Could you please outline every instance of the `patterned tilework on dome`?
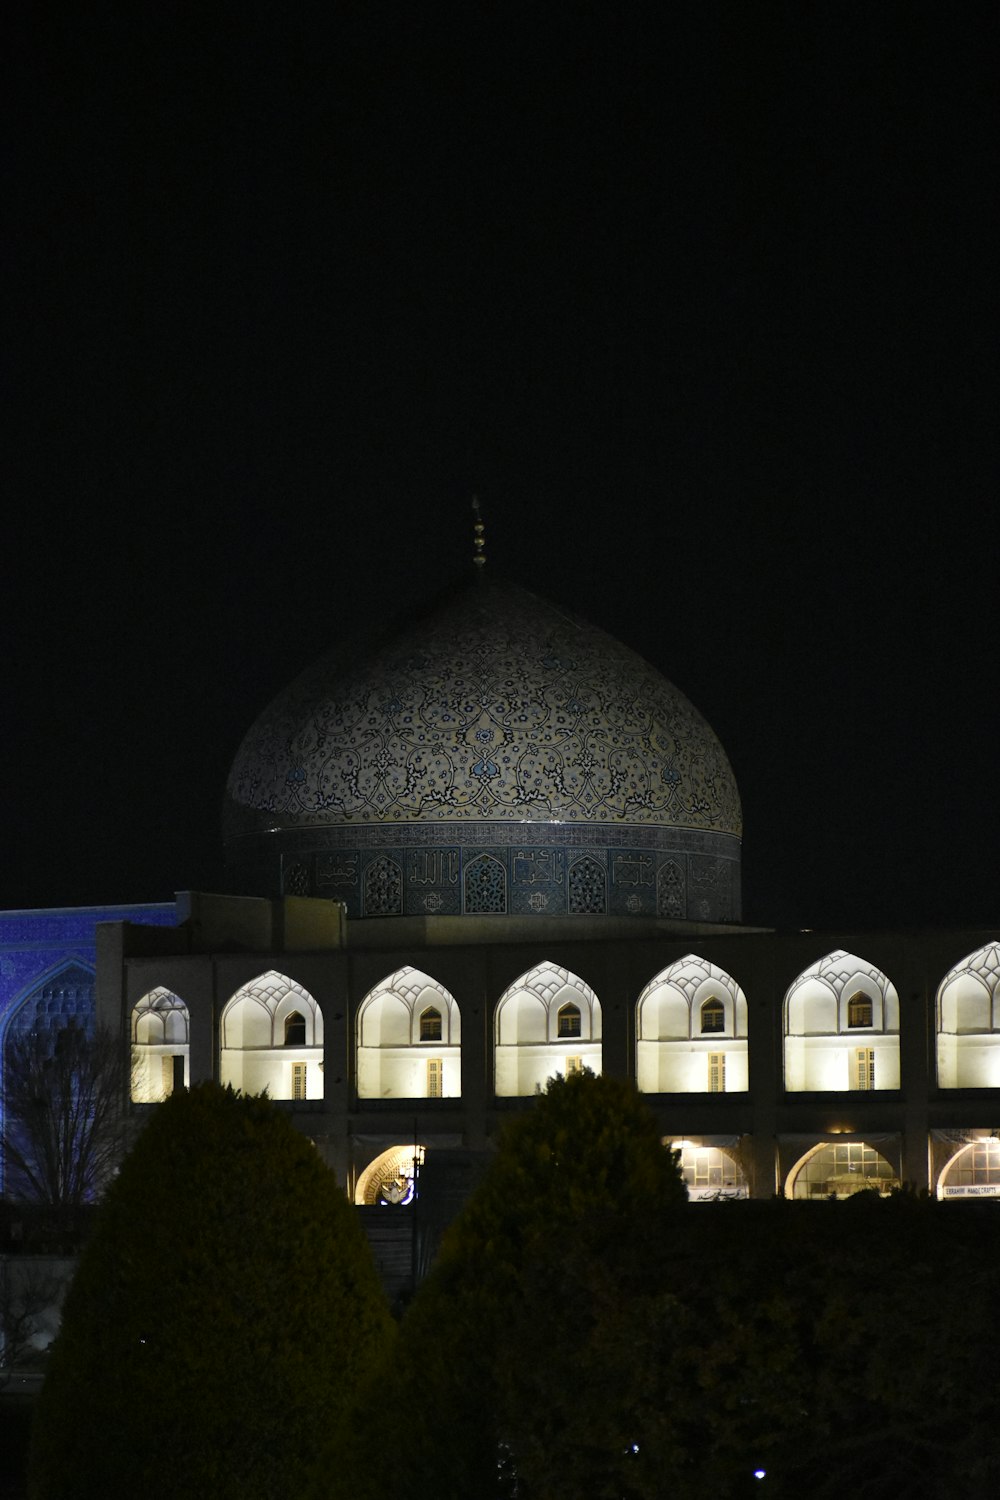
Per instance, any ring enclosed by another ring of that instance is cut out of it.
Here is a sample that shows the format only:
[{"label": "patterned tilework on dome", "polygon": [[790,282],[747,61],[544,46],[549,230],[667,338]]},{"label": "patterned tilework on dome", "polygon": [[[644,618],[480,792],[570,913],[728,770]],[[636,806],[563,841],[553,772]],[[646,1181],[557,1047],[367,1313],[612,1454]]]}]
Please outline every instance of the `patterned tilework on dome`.
[{"label": "patterned tilework on dome", "polygon": [[711,907],[710,921],[737,917],[740,809],[735,780],[719,741],[686,698],[641,658],[603,633],[521,591],[480,581],[439,612],[345,673],[327,656],[305,673],[262,714],[242,744],[230,777],[224,825],[231,867],[243,889],[337,895],[356,914],[432,913],[696,914]]}]

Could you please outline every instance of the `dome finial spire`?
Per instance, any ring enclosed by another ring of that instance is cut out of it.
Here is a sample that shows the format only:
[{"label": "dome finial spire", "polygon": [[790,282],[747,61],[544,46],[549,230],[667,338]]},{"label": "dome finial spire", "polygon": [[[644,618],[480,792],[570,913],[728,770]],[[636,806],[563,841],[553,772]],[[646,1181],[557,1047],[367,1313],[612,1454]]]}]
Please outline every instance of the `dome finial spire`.
[{"label": "dome finial spire", "polygon": [[485,527],[482,521],[478,497],[474,495],[472,499],[472,507],[475,517],[474,528],[474,551],[473,562],[479,576],[481,576],[486,563],[485,550],[485,541],[484,537]]}]

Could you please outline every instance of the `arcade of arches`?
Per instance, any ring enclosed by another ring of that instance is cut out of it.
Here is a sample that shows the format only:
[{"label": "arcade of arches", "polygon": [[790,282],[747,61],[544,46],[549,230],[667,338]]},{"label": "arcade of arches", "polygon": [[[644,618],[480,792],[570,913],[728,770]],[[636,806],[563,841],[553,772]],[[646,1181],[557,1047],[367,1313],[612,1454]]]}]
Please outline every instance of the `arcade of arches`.
[{"label": "arcade of arches", "polygon": [[[605,1011],[599,987],[561,963],[536,962],[490,997],[454,992],[428,969],[403,964],[374,982],[348,1011],[312,990],[304,976],[267,968],[216,1000],[217,1027],[199,1040],[199,1012],[177,986],[153,984],[131,1005],[132,1099],[138,1105],[154,1103],[205,1070],[192,1057],[214,1057],[214,1075],[238,1088],[267,1092],[306,1114],[327,1109],[332,1083],[364,1125],[349,1164],[350,1189],[357,1203],[397,1205],[409,1200],[424,1148],[462,1143],[461,1113],[474,1087],[498,1109],[532,1097],[554,1074],[606,1067]],[[717,963],[693,952],[672,961],[637,988],[624,1027],[631,1040],[624,1067],[654,1107],[676,1120],[687,1109],[689,1131],[664,1130],[664,1142],[676,1147],[691,1199],[783,1192],[795,1198],[827,1198],[872,1188],[884,1192],[913,1176],[907,1172],[900,1127],[870,1114],[876,1100],[899,1101],[901,1085],[901,1003],[892,978],[866,959],[837,948],[803,968],[785,988],[781,1008],[781,1093],[786,1100],[813,1098],[828,1122],[776,1137],[774,1182],[754,1179],[741,1103],[755,1096],[754,994]],[[1000,1087],[1000,945],[991,943],[969,953],[940,978],[934,998],[937,1097]],[[1000,1196],[1000,1145],[987,1127],[949,1123],[927,1131],[928,1181],[940,1197]],[[349,1028],[346,1056],[333,1065],[324,1040],[324,1014]],[[394,1134],[395,1114],[419,1118],[419,1141]],[[488,1042],[470,1057],[462,1035],[473,1023]]]}]

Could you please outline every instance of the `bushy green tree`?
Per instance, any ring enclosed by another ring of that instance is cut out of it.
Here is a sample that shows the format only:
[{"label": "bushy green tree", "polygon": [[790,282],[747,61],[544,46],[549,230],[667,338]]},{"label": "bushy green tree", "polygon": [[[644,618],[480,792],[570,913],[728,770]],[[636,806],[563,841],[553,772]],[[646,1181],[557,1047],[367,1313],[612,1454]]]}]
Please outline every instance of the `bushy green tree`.
[{"label": "bushy green tree", "polygon": [[386,1360],[391,1320],[358,1219],[315,1149],[272,1102],[206,1085],[175,1094],[157,1110],[106,1196],[70,1293],[39,1407],[31,1464],[31,1493],[40,1500],[133,1494],[149,1497],[282,1497],[300,1492],[323,1473],[328,1496],[352,1495],[351,1475],[337,1466],[358,1395]]},{"label": "bushy green tree", "polygon": [[653,1403],[661,1388],[663,1326],[672,1315],[672,1298],[657,1276],[656,1262],[685,1193],[674,1156],[663,1147],[652,1115],[627,1083],[586,1073],[552,1080],[533,1108],[511,1124],[482,1183],[446,1237],[437,1265],[418,1294],[403,1326],[402,1404],[409,1412],[406,1473],[398,1476],[393,1495],[523,1495],[595,1500],[657,1494],[650,1449],[666,1438]]}]

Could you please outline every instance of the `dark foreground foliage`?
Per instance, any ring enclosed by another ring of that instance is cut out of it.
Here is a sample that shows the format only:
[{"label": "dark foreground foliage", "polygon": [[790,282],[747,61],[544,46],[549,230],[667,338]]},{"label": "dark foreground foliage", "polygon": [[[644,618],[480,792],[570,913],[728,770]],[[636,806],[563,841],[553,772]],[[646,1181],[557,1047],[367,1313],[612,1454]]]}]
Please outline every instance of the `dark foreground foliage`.
[{"label": "dark foreground foliage", "polygon": [[840,1500],[847,1494],[869,1500],[991,1500],[1000,1490],[999,1279],[1000,1204],[948,1205],[902,1193],[886,1200],[865,1193],[843,1203],[726,1203],[678,1207],[676,1175],[638,1101],[618,1084],[586,1077],[556,1081],[533,1112],[508,1131],[492,1170],[447,1239],[438,1265],[414,1302],[403,1326],[400,1405],[430,1416],[410,1429],[407,1472],[382,1493],[417,1498],[436,1494],[516,1497],[520,1500],[736,1500],[743,1495]]},{"label": "dark foreground foliage", "polygon": [[907,1194],[825,1203],[752,1202],[688,1205],[676,1167],[645,1105],[626,1084],[585,1074],[554,1081],[532,1109],[510,1124],[488,1173],[452,1228],[391,1349],[385,1308],[355,1216],[313,1150],[271,1105],[206,1087],[161,1108],[107,1197],[73,1291],[41,1403],[33,1466],[35,1500],[141,1493],[146,1497],[300,1495],[324,1500],[736,1500],[748,1495],[811,1500],[992,1500],[1000,1491],[998,1370],[1000,1203],[944,1204]]},{"label": "dark foreground foliage", "polygon": [[71,1291],[37,1413],[29,1491],[38,1500],[133,1494],[149,1497],[281,1497],[299,1493],[327,1472],[339,1476],[323,1493],[351,1495],[350,1475],[336,1463],[358,1396],[386,1359],[390,1326],[386,1304],[357,1218],[314,1148],[271,1102],[206,1085],[173,1095],[156,1113],[106,1195]]},{"label": "dark foreground foliage", "polygon": [[684,1211],[686,1195],[674,1158],[663,1149],[651,1113],[627,1084],[587,1073],[552,1081],[531,1112],[510,1125],[485,1180],[447,1236],[436,1268],[418,1294],[404,1323],[398,1375],[404,1391],[421,1390],[421,1407],[435,1418],[411,1434],[411,1460],[396,1492],[400,1496],[511,1494],[515,1470],[520,1494],[614,1497],[643,1493],[630,1488],[637,1429],[650,1424],[649,1397],[663,1388],[658,1365],[673,1319],[673,1295],[654,1267],[674,1220]]},{"label": "dark foreground foliage", "polygon": [[902,1193],[885,1200],[867,1192],[841,1203],[751,1203],[692,1209],[666,1270],[681,1310],[670,1356],[687,1419],[681,1494],[741,1495],[758,1467],[766,1471],[768,1495],[836,1500],[848,1494],[872,1500],[986,1499],[1000,1493],[1000,1406],[996,1390],[998,1361],[994,1331],[1000,1324],[1000,1288],[993,1270],[1000,1243],[999,1206],[942,1204]]}]

